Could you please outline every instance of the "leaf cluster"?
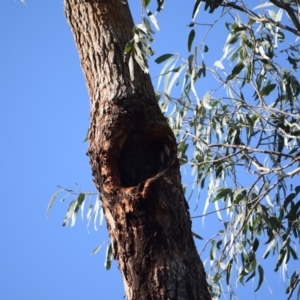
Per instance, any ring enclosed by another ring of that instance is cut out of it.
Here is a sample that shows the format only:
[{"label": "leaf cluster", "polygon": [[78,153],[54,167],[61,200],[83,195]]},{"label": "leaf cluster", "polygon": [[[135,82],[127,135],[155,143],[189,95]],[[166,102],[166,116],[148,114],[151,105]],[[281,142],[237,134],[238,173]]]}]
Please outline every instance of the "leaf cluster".
[{"label": "leaf cluster", "polygon": [[146,73],[148,73],[148,65],[147,61],[148,57],[153,55],[154,53],[150,45],[153,41],[153,37],[154,31],[151,26],[151,22],[156,30],[160,30],[155,15],[163,9],[164,4],[164,0],[157,0],[157,10],[153,14],[148,8],[151,1],[149,0],[142,0],[141,2],[143,9],[146,13],[146,16],[143,16],[140,24],[135,25],[133,29],[133,37],[126,45],[124,51],[129,57],[128,61],[131,80],[134,81],[134,59],[141,69]]},{"label": "leaf cluster", "polygon": [[[230,293],[234,295],[233,280],[244,284],[255,278],[257,285],[255,291],[259,289],[263,283],[266,275],[264,263],[260,258],[268,259],[272,253],[276,260],[274,271],[281,270],[283,277],[288,280],[287,291],[290,298],[297,287],[300,296],[299,274],[300,270],[291,261],[298,260],[298,250],[300,239],[300,209],[298,176],[300,172],[300,107],[299,102],[300,84],[296,74],[299,67],[299,22],[294,20],[295,11],[299,10],[296,1],[268,1],[253,8],[242,1],[231,2],[215,1],[195,1],[190,24],[191,30],[187,38],[188,57],[170,53],[158,57],[155,62],[163,64],[158,84],[161,108],[167,115],[178,141],[178,156],[183,168],[193,176],[193,183],[183,187],[188,199],[197,198],[206,191],[206,199],[203,205],[202,221],[213,213],[219,218],[220,228],[212,237],[208,237],[201,253],[209,247],[209,256],[207,260],[210,266],[207,270],[212,295],[217,299],[224,291],[222,281]],[[222,21],[224,25],[223,30],[227,35],[221,55],[210,67],[206,61],[210,52],[207,38]],[[200,23],[196,22],[199,14],[203,15],[206,11],[216,14],[216,21],[210,25],[202,40],[196,37]],[[201,93],[199,87],[209,81],[211,88]],[[181,93],[174,88],[181,85]],[[205,4],[202,12],[199,6]]]}]

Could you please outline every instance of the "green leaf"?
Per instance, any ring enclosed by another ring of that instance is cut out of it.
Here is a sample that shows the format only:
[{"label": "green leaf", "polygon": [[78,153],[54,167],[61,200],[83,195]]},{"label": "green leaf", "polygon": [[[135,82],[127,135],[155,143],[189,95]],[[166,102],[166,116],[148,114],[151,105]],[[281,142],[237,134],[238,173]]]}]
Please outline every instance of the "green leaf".
[{"label": "green leaf", "polygon": [[184,63],[183,65],[176,69],[176,71],[171,80],[169,83],[169,85],[166,92],[167,95],[171,95],[170,94],[175,83],[177,83],[180,75],[182,72],[186,67],[186,66]]},{"label": "green leaf", "polygon": [[203,238],[199,235],[194,232],[192,232],[192,235],[196,238],[200,240],[203,240]]},{"label": "green leaf", "polygon": [[108,271],[110,269],[113,256],[112,253],[112,245],[110,242],[107,248],[106,255],[105,263],[105,267]]},{"label": "green leaf", "polygon": [[[153,34],[154,32],[151,27],[150,23],[148,19],[144,17],[143,19],[143,23],[147,29],[148,31],[149,32]],[[151,21],[151,16],[153,16],[152,14],[149,16],[149,17]],[[150,36],[149,34],[149,37],[151,40]]]},{"label": "green leaf", "polygon": [[77,212],[84,201],[85,199],[85,195],[84,193],[80,193],[77,199],[77,202],[76,207],[74,211],[75,213]]},{"label": "green leaf", "polygon": [[204,47],[204,52],[208,52],[209,50],[208,46],[206,44]]},{"label": "green leaf", "polygon": [[190,56],[189,54],[188,61],[188,65],[190,74],[194,73],[193,72],[193,68],[194,56],[192,53]]},{"label": "green leaf", "polygon": [[108,242],[106,241],[105,241],[100,245],[98,246],[94,249],[93,250],[91,253],[91,255],[93,255],[99,252],[104,244]]},{"label": "green leaf", "polygon": [[254,270],[251,274],[247,279],[245,282],[247,282],[254,277],[255,277],[256,273],[255,268]]},{"label": "green leaf", "polygon": [[226,270],[226,282],[228,286],[230,284],[231,272],[233,263],[233,259],[231,259],[228,263]]},{"label": "green leaf", "polygon": [[142,0],[142,4],[144,8],[145,7],[146,8],[149,4],[151,1],[152,0]]},{"label": "green leaf", "polygon": [[210,256],[210,260],[213,261],[215,256],[215,249],[214,248],[215,242],[213,239],[211,242]]},{"label": "green leaf", "polygon": [[192,17],[192,19],[194,19],[198,13],[201,1],[202,0],[197,0],[195,3],[193,10]]},{"label": "green leaf", "polygon": [[275,269],[274,271],[277,272],[283,261],[285,256],[286,256],[287,253],[285,249],[286,248],[282,248],[280,251],[278,259],[276,264]]},{"label": "green leaf", "polygon": [[157,64],[159,64],[173,56],[175,55],[173,54],[166,54],[159,56],[155,61]]},{"label": "green leaf", "polygon": [[124,51],[125,53],[129,53],[133,50],[135,42],[134,39],[130,40],[126,45]]},{"label": "green leaf", "polygon": [[219,240],[216,245],[216,246],[219,251],[222,244],[222,240]]},{"label": "green leaf", "polygon": [[287,196],[284,202],[284,208],[287,209],[287,207],[291,201],[295,198],[296,194],[295,193],[291,193],[288,197]]},{"label": "green leaf", "polygon": [[213,200],[213,202],[214,202],[222,198],[225,198],[227,195],[232,193],[232,189],[228,188],[224,188],[226,189],[222,189]]},{"label": "green leaf", "polygon": [[188,49],[189,53],[191,51],[191,47],[194,39],[195,37],[195,31],[196,30],[192,29],[189,34],[188,39]]},{"label": "green leaf", "polygon": [[294,249],[290,246],[288,246],[289,251],[291,254],[294,260],[298,260],[298,256]]},{"label": "green leaf", "polygon": [[256,252],[257,248],[258,250],[259,242],[257,238],[256,237],[252,246],[253,251]]},{"label": "green leaf", "polygon": [[226,81],[228,81],[236,77],[243,69],[245,65],[244,64],[241,60],[233,69],[231,74],[227,77]]},{"label": "green leaf", "polygon": [[206,77],[206,66],[204,61],[203,59],[202,64],[203,76]]},{"label": "green leaf", "polygon": [[229,39],[227,40],[226,45],[233,44],[237,42],[238,40],[238,36],[234,35],[230,35]]},{"label": "green leaf", "polygon": [[298,195],[300,192],[300,186],[296,186],[298,187],[295,187],[295,190]]},{"label": "green leaf", "polygon": [[262,283],[264,279],[264,271],[262,267],[260,266],[262,265],[258,265],[259,280],[257,288],[253,291],[256,292],[260,288]]},{"label": "green leaf", "polygon": [[150,16],[149,14],[149,18],[156,30],[159,31],[160,30],[156,17],[155,19],[155,15],[151,14]]},{"label": "green leaf", "polygon": [[297,62],[299,62],[300,60],[299,58],[295,58],[290,56],[288,56],[288,60],[289,62],[293,67],[293,69],[297,69]]},{"label": "green leaf", "polygon": [[165,0],[157,0],[157,6],[158,4],[157,12],[159,12],[163,9],[164,1]]},{"label": "green leaf", "polygon": [[269,84],[265,86],[260,92],[261,97],[263,97],[267,96],[275,89],[276,85],[277,84]]},{"label": "green leaf", "polygon": [[101,248],[103,244],[101,245],[100,245],[94,249],[93,250],[91,253],[91,255],[93,255],[100,251]]},{"label": "green leaf", "polygon": [[57,196],[62,190],[63,189],[56,191],[52,196],[48,204],[46,211],[46,216],[48,217],[50,210]]},{"label": "green leaf", "polygon": [[62,226],[67,226],[71,218],[72,217],[77,204],[77,200],[74,200],[70,202],[65,218],[63,223]]},{"label": "green leaf", "polygon": [[[287,294],[291,292],[295,288],[295,284],[298,280],[299,276],[299,269],[295,271],[294,272],[291,277],[289,284],[289,285],[286,290],[286,292]],[[299,296],[298,297],[299,299]]]}]

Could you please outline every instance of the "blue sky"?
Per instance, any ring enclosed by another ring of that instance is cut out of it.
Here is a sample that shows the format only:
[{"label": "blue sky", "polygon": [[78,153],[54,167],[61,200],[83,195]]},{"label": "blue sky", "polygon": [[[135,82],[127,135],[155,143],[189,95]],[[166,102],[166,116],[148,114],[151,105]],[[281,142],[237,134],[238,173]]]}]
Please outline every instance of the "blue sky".
[{"label": "blue sky", "polygon": [[[0,299],[6,300],[41,299],[123,299],[124,294],[121,277],[114,261],[111,272],[104,269],[105,247],[96,255],[89,255],[93,249],[109,238],[105,226],[97,231],[91,227],[87,230],[86,221],[79,218],[74,228],[61,226],[69,203],[55,203],[48,220],[45,213],[48,201],[59,185],[76,190],[75,182],[85,190],[95,192],[87,155],[87,145],[84,141],[89,123],[89,101],[77,53],[69,27],[65,19],[62,0],[27,1],[27,7],[17,0],[6,0],[1,2],[0,19],[1,52],[0,59],[1,68],[0,103],[2,114],[0,121],[1,139],[1,198],[0,221],[1,242],[0,255]],[[165,11],[159,17],[161,31],[155,35],[156,42],[152,45],[158,56],[167,52],[176,52],[186,48],[186,43],[193,1],[188,1],[188,6],[178,3],[170,5],[167,0]],[[243,289],[239,290],[240,299],[262,299],[271,296],[265,287],[255,296],[248,288],[246,297]],[[274,295],[282,295],[283,287],[277,290],[279,282],[279,275],[268,274],[268,283],[272,285]],[[149,61],[151,76],[158,75],[160,66],[155,66],[153,58]],[[134,17],[138,21],[140,10],[138,1],[132,1]],[[217,43],[212,46],[221,49],[222,45]],[[202,235],[200,225],[197,232]]]}]

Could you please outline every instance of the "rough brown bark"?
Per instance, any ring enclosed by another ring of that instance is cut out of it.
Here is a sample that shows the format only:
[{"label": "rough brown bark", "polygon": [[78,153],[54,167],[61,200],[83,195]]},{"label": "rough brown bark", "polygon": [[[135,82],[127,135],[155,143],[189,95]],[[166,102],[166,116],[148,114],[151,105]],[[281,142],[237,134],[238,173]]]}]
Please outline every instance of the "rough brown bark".
[{"label": "rough brown bark", "polygon": [[123,278],[127,300],[166,299],[210,299],[202,263],[196,250],[191,231],[191,220],[182,190],[175,137],[159,108],[149,76],[141,71],[139,67],[135,66],[135,81],[131,81],[123,49],[132,36],[133,21],[127,4],[123,4],[118,0],[65,0],[65,12],[75,38],[91,101],[91,120],[88,138],[90,143],[88,152],[96,186],[100,193],[112,243],[114,256],[118,261]]}]

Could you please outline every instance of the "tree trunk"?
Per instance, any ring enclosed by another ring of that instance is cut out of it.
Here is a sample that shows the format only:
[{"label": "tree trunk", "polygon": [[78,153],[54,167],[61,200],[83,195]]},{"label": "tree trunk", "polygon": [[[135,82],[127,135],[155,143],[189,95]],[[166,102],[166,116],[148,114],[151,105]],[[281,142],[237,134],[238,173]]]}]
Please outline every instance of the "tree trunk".
[{"label": "tree trunk", "polygon": [[91,101],[91,120],[88,138],[90,143],[88,152],[96,186],[100,193],[112,244],[114,257],[118,260],[119,267],[122,273],[127,300],[174,299],[210,299],[203,266],[196,249],[191,231],[191,222],[187,204],[183,194],[177,156],[176,140],[158,105],[149,75],[144,73],[136,64],[134,72],[135,80],[131,81],[124,51],[125,44],[132,38],[133,21],[127,4],[122,3],[118,0],[65,0],[65,14],[74,34]]}]

